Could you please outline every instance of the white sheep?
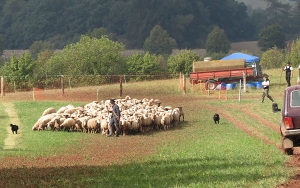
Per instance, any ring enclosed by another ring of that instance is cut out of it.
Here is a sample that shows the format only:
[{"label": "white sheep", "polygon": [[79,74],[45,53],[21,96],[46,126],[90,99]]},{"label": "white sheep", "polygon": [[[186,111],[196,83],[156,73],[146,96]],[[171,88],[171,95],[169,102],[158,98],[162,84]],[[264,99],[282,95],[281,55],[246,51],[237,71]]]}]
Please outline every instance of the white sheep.
[{"label": "white sheep", "polygon": [[150,117],[148,113],[145,113],[141,115],[141,123],[140,128],[141,132],[148,131],[151,129],[152,121],[151,115]]},{"label": "white sheep", "polygon": [[100,131],[100,119],[98,118],[92,118],[87,121],[87,126],[88,132],[93,133],[101,132]]},{"label": "white sheep", "polygon": [[49,108],[48,108],[45,110],[44,111],[42,115],[43,116],[54,113],[56,113],[56,112],[55,108],[51,107]]},{"label": "white sheep", "polygon": [[130,124],[128,125],[128,129],[131,133],[135,134],[136,133],[140,130],[141,120],[139,117],[135,116],[131,116],[131,118],[129,120]]},{"label": "white sheep", "polygon": [[180,113],[179,118],[179,123],[180,121],[181,115],[182,117],[184,122],[184,114],[183,107],[176,107],[178,108]]},{"label": "white sheep", "polygon": [[84,131],[86,133],[88,131],[87,128],[87,121],[92,117],[88,116],[83,116],[85,117],[81,117],[76,119],[77,121],[76,120],[75,126],[76,128],[76,123],[78,127],[81,127],[83,133]]},{"label": "white sheep", "polygon": [[60,118],[62,118],[62,115],[59,114],[55,116],[47,123],[47,128],[49,129],[50,127],[50,130],[54,131],[55,129],[59,130]]},{"label": "white sheep", "polygon": [[153,114],[153,118],[152,116],[153,120],[153,125],[155,130],[159,130],[161,125],[161,116],[158,115],[160,114]]},{"label": "white sheep", "polygon": [[164,130],[166,130],[170,128],[171,121],[170,116],[170,114],[166,113],[165,112],[162,116],[161,121],[161,125],[162,125]]},{"label": "white sheep", "polygon": [[172,112],[173,118],[173,125],[176,126],[177,126],[178,122],[179,122],[179,118],[180,114],[179,108],[174,108]]},{"label": "white sheep", "polygon": [[[131,99],[128,95],[123,99],[115,99],[117,105],[118,103],[121,113],[120,128],[123,134],[142,132],[155,128],[156,130],[161,128],[165,129],[169,129],[171,125],[177,125],[181,117],[184,119],[184,114],[181,107],[178,107],[172,110],[172,106],[167,106],[165,107],[161,106],[161,101],[157,99],[151,99],[143,98],[142,100],[136,99]],[[59,130],[64,129],[70,131],[70,129],[85,132],[94,132],[92,133],[100,132],[103,134],[108,134],[110,117],[112,114],[108,112],[111,110],[110,100],[103,100],[99,102],[95,101],[80,107],[75,107],[72,105],[62,107],[55,113],[59,118],[54,118],[50,121],[46,120],[47,124],[45,126],[43,115],[32,128],[34,130],[44,130],[47,126],[53,130],[57,129]],[[43,112],[51,113],[50,107]],[[71,126],[67,122],[72,120]],[[53,107],[52,110],[56,110]],[[88,123],[89,119],[91,123]]]},{"label": "white sheep", "polygon": [[131,124],[130,118],[129,120],[127,116],[124,117],[126,118],[122,117],[120,119],[120,126],[121,132],[123,135],[124,137],[127,133],[128,134],[129,127]]},{"label": "white sheep", "polygon": [[101,131],[102,135],[107,135],[108,134],[109,126],[109,122],[107,118],[102,118],[104,119],[101,119],[100,123]]},{"label": "white sheep", "polygon": [[62,123],[60,125],[60,129],[65,131],[69,131],[68,132],[72,129],[74,128],[75,124],[75,120],[72,118],[66,118],[66,120]]},{"label": "white sheep", "polygon": [[50,121],[51,121],[52,118],[58,114],[54,113],[51,113],[53,114],[48,114],[44,116],[41,116],[35,124],[33,125],[32,130],[43,130],[47,127],[47,123]]},{"label": "white sheep", "polygon": [[64,113],[66,109],[67,110],[69,108],[65,107],[61,107],[58,111],[57,109],[57,113],[60,114]]}]

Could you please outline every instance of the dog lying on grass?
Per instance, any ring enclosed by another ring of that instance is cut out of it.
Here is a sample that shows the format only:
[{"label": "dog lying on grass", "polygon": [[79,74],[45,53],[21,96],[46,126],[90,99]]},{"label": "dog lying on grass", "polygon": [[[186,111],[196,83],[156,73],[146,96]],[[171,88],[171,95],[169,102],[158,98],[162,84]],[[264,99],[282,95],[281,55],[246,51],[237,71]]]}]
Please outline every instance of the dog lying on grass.
[{"label": "dog lying on grass", "polygon": [[13,134],[16,133],[17,135],[18,127],[19,126],[12,124],[10,124],[11,130]]},{"label": "dog lying on grass", "polygon": [[215,124],[219,124],[220,117],[219,114],[215,113],[213,117],[213,119],[215,123]]}]

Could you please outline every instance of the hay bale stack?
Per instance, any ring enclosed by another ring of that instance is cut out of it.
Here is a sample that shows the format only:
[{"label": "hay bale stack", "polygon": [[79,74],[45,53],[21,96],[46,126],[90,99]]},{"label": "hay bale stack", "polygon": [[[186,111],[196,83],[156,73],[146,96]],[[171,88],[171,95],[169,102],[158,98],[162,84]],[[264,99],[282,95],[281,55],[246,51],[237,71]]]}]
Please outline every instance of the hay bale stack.
[{"label": "hay bale stack", "polygon": [[246,68],[246,63],[245,59],[236,59],[234,60],[221,60],[205,61],[201,61],[193,62],[193,72],[200,72],[209,71],[228,70],[242,68]]}]

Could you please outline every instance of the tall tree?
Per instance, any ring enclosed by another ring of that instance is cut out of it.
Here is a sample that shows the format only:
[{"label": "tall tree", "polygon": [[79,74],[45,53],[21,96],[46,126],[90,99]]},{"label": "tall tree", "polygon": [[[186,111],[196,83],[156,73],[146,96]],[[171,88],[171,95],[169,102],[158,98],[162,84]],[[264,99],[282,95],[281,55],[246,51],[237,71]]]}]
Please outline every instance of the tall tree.
[{"label": "tall tree", "polygon": [[212,25],[216,25],[221,28],[223,29],[227,36],[230,41],[235,41],[244,40],[252,36],[251,31],[252,24],[249,20],[249,16],[247,14],[247,8],[245,4],[243,3],[238,3],[237,1],[231,0],[203,0],[201,1],[204,5],[209,11],[209,16],[210,24]]},{"label": "tall tree", "polygon": [[286,47],[285,41],[286,39],[281,27],[277,24],[269,26],[268,26],[261,30],[261,31],[259,34],[258,45],[262,51],[265,51],[271,48],[276,47],[280,49],[282,49]]},{"label": "tall tree", "polygon": [[298,38],[292,43],[290,51],[287,54],[286,61],[284,62],[290,61],[292,66],[297,67],[300,65],[300,38]]},{"label": "tall tree", "polygon": [[128,74],[145,74],[156,73],[161,71],[160,66],[160,58],[153,54],[151,54],[148,52],[144,54],[137,53],[127,58],[126,63],[127,64]]},{"label": "tall tree", "polygon": [[43,51],[48,50],[53,51],[55,49],[53,44],[49,43],[51,42],[35,41],[29,48],[31,54],[34,59],[37,59],[39,53]]},{"label": "tall tree", "polygon": [[174,73],[180,73],[187,74],[191,72],[192,70],[192,68],[193,62],[198,61],[200,58],[198,54],[189,50],[184,50],[179,53],[180,54],[175,55],[171,55],[168,60],[168,68],[169,72]]},{"label": "tall tree", "polygon": [[11,79],[14,80],[18,80],[29,79],[33,77],[33,75],[34,69],[36,65],[33,59],[32,58],[30,53],[26,52],[19,58],[18,58],[14,55],[11,56],[10,61],[5,63],[3,67],[2,66],[0,71],[2,75],[10,75]]},{"label": "tall tree", "polygon": [[281,26],[282,27],[282,31],[285,32],[288,37],[294,35],[291,33],[295,32],[292,30],[292,27],[289,21],[291,16],[291,5],[287,3],[283,3],[282,1],[276,0],[263,0],[267,2],[268,6],[268,7],[265,11],[265,12],[267,15],[267,25],[272,25],[277,24]]},{"label": "tall tree", "polygon": [[106,36],[102,36],[101,39],[93,38],[86,36],[82,36],[79,42],[72,44],[68,45],[60,52],[55,54],[47,61],[45,67],[47,72],[44,74],[59,74],[80,75],[84,74],[87,75],[94,74],[92,75],[103,74],[120,74],[124,73],[124,69],[125,65],[124,59],[121,53],[124,49],[123,45],[117,42],[112,41]]},{"label": "tall tree", "polygon": [[159,55],[170,55],[172,52],[173,46],[175,42],[174,43],[174,39],[170,38],[168,32],[158,25],[157,25],[151,30],[150,35],[145,41],[144,44],[144,51],[147,51],[151,53],[152,54]]},{"label": "tall tree", "polygon": [[229,52],[230,48],[230,42],[227,37],[224,31],[225,30],[220,29],[219,27],[215,27],[212,31],[213,32],[209,33],[206,43],[206,52],[209,53],[223,53],[227,54]]}]

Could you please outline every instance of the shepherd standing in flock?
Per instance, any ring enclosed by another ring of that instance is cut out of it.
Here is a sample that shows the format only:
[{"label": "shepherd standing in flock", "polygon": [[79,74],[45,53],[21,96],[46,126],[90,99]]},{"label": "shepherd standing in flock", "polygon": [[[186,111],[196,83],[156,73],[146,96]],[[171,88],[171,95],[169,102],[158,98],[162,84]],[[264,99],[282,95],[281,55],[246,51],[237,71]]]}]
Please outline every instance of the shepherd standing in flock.
[{"label": "shepherd standing in flock", "polygon": [[110,125],[109,135],[106,136],[108,137],[112,137],[113,135],[114,127],[115,125],[116,131],[116,137],[119,137],[120,131],[120,129],[119,124],[121,115],[120,114],[120,110],[118,105],[116,104],[114,99],[110,99],[110,102],[112,106],[112,118],[110,120],[109,127]]}]

